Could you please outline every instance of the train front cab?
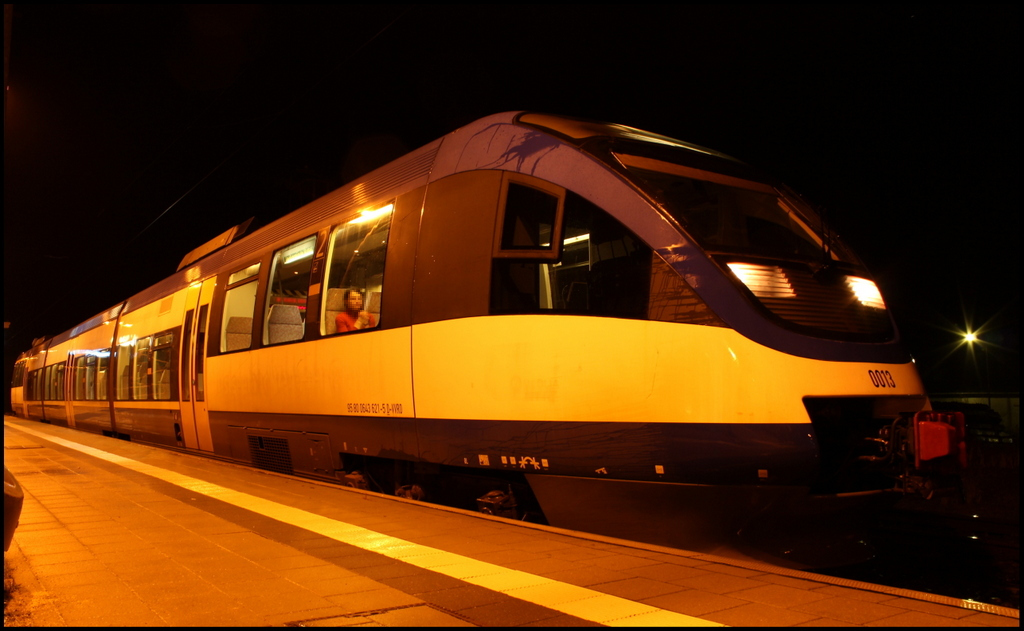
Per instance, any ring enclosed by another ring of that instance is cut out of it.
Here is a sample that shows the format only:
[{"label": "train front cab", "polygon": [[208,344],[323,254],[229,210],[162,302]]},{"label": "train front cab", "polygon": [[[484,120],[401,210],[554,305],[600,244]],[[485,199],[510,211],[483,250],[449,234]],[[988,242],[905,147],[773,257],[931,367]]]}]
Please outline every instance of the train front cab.
[{"label": "train front cab", "polygon": [[[892,478],[872,471],[853,480],[852,489],[820,484],[823,461],[852,446],[878,445],[880,424],[927,409],[928,401],[911,359],[901,350],[889,316],[858,260],[836,240],[823,242],[813,216],[797,213],[798,203],[762,182],[745,179],[746,168],[697,150],[688,167],[630,141],[613,146],[604,164],[519,128],[482,124],[461,132],[500,150],[459,159],[460,172],[437,178],[428,188],[417,253],[413,322],[413,352],[419,451],[426,460],[482,470],[515,471],[525,475],[553,524],[668,542],[719,542],[768,517],[804,523],[807,533],[829,513],[840,517],[892,487]],[[753,210],[737,214],[770,249],[744,250],[724,221],[716,223],[697,212],[675,214],[675,224],[649,200],[671,209],[679,194],[705,198],[701,213],[715,209],[708,199],[751,200]],[[845,418],[847,433],[823,455],[816,425],[828,422],[809,414],[806,400],[869,401],[846,408],[866,414]],[[894,477],[905,475],[900,462],[864,462]],[[680,224],[708,239],[719,246],[703,249],[678,230]],[[636,515],[659,515],[647,533],[638,533]],[[771,284],[782,277],[792,292],[779,295]],[[743,263],[756,277],[741,277],[734,264]],[[517,200],[530,197],[529,210],[516,210]],[[479,194],[478,188],[499,191],[495,212],[493,195]],[[884,389],[872,376],[889,375]],[[796,251],[781,256],[777,242]],[[617,177],[605,166],[615,161]]]}]

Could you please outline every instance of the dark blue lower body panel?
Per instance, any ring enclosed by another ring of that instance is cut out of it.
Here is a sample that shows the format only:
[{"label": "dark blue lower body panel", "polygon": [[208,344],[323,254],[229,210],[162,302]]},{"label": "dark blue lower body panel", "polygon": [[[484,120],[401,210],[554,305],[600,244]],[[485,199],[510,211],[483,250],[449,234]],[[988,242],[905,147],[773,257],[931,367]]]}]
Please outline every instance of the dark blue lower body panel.
[{"label": "dark blue lower body panel", "polygon": [[262,431],[311,433],[327,436],[340,457],[349,454],[497,471],[699,485],[810,486],[817,474],[819,461],[816,441],[810,424],[627,423],[601,422],[457,420],[378,417],[280,415],[211,412],[211,424],[217,453],[245,460],[246,447],[230,437],[248,428]]},{"label": "dark blue lower body panel", "polygon": [[[862,528],[857,519],[883,498],[881,493],[817,496],[811,494],[820,462],[811,424],[720,424],[614,423],[463,420],[211,413],[213,434],[218,454],[277,470],[339,479],[343,471],[368,466],[365,457],[457,469],[464,473],[508,481],[511,473],[528,482],[549,525],[704,552],[748,550],[747,556],[791,563],[796,568],[863,560],[870,553],[860,543]],[[413,477],[394,484],[423,482]]]},{"label": "dark blue lower body panel", "polygon": [[[519,470],[523,473],[548,473],[558,475],[675,483],[718,485],[809,485],[818,468],[817,448],[811,424],[624,423],[604,422],[437,420],[416,421],[421,459],[444,464]],[[481,456],[486,456],[486,465],[480,464]]]}]

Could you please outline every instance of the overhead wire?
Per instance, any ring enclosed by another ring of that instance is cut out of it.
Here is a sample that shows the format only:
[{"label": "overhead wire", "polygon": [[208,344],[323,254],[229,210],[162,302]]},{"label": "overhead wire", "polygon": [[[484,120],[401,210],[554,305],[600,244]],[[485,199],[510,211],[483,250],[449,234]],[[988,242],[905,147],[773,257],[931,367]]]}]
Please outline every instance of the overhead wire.
[{"label": "overhead wire", "polygon": [[238,145],[223,159],[173,202],[157,215],[150,223],[128,240],[129,244],[140,237],[197,188],[219,170],[257,137],[263,133],[308,94],[325,82],[329,78],[335,74],[357,54],[377,39],[408,13],[412,6],[408,6],[400,14],[342,59],[330,70],[323,75],[320,80],[310,85],[284,106],[275,114],[269,116],[267,122]]},{"label": "overhead wire", "polygon": [[[215,174],[244,148],[248,146],[309,94],[333,77],[357,55],[362,52],[407,15],[415,5],[408,5],[396,16],[344,56],[316,81],[312,82],[304,89],[299,92],[277,112],[265,118],[266,122],[234,147],[230,152],[159,213],[141,229],[129,238],[119,242],[121,246],[132,244],[138,240],[185,199]],[[195,127],[198,116],[163,149],[147,165],[123,190],[123,194],[143,179],[148,171],[183,137]],[[40,309],[37,313],[48,313],[55,309],[57,305],[65,301],[67,294],[73,289],[82,289],[81,283],[65,287],[64,291],[55,296],[53,292],[48,293],[53,298],[46,306]],[[5,336],[5,346],[21,336],[24,323],[12,330],[8,330]],[[226,88],[202,110],[204,114],[225,95]],[[92,259],[98,264],[105,262],[112,265],[118,264],[105,257]],[[31,321],[35,318],[25,318],[23,322]]]}]

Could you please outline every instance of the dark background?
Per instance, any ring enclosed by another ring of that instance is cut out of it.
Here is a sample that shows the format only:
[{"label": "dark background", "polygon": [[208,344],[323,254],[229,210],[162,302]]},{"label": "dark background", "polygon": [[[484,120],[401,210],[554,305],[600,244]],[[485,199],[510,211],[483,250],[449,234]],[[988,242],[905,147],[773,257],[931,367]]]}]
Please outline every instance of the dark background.
[{"label": "dark background", "polygon": [[[714,148],[769,171],[824,209],[837,231],[858,251],[875,276],[931,391],[1018,391],[1019,83],[1018,9],[1005,5],[886,6],[440,5],[335,6],[267,5],[13,5],[5,111],[4,256],[5,373],[35,337],[58,334],[172,273],[187,252],[250,216],[258,228],[369,170],[475,119],[500,111],[528,109],[622,123]],[[982,343],[971,348],[957,343],[964,329],[980,330]]]}]

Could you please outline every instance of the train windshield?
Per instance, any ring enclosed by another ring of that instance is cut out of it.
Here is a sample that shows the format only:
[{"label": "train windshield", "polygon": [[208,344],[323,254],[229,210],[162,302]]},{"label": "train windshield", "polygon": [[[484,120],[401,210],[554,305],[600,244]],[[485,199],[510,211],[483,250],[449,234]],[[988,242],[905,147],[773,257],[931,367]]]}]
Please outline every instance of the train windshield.
[{"label": "train windshield", "polygon": [[620,162],[642,187],[654,196],[704,249],[713,254],[735,254],[784,260],[819,261],[826,255],[829,259],[854,262],[842,247],[832,241],[824,243],[821,235],[812,226],[818,223],[817,218],[805,209],[798,209],[797,203],[784,198],[774,186],[757,181],[629,153],[613,152],[613,156]]},{"label": "train windshield", "polygon": [[714,256],[734,256],[826,264],[841,262],[861,267],[859,260],[822,223],[818,215],[795,195],[779,189],[747,165],[725,154],[700,146],[627,126],[565,118],[530,112],[521,114],[519,122],[563,138],[627,174],[634,183],[651,196],[707,251]]}]

